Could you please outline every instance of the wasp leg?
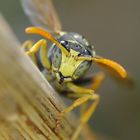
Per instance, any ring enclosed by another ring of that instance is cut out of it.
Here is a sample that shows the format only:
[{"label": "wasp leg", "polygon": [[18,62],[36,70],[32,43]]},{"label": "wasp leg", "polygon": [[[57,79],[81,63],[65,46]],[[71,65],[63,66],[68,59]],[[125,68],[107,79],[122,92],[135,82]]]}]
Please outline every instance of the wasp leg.
[{"label": "wasp leg", "polygon": [[68,113],[77,107],[85,103],[90,100],[94,100],[94,103],[83,113],[83,117],[82,115],[80,119],[80,124],[76,130],[73,136],[72,135],[72,140],[76,140],[79,135],[80,132],[83,126],[89,119],[94,112],[99,101],[99,95],[95,94],[94,90],[88,89],[81,87],[78,86],[72,83],[67,83],[67,87],[74,92],[72,96],[72,94],[70,94],[70,97],[77,97],[75,95],[76,93],[78,97],[79,95],[79,98],[70,106],[60,113],[59,118],[57,122],[57,128],[59,125],[62,117],[63,117]]},{"label": "wasp leg", "polygon": [[97,106],[99,102],[100,98],[100,96],[96,94],[93,94],[90,99],[90,100],[94,100],[94,101],[90,107],[84,112],[80,119],[80,123],[73,136],[72,135],[72,140],[76,140],[78,137],[81,131],[84,126],[88,121],[92,115],[94,113]]},{"label": "wasp leg", "polygon": [[[91,83],[89,88],[94,90],[95,91],[98,89],[105,78],[105,73],[103,72],[99,72],[95,74],[93,75],[95,76],[91,77],[92,82],[91,80],[92,83]],[[87,101],[86,103],[83,104],[80,109],[80,116],[82,117],[87,109],[88,105]],[[84,127],[84,131],[85,131],[90,134],[91,132],[90,127],[87,123],[85,126],[87,127]],[[92,134],[93,135],[92,138],[94,140],[96,139],[94,135]]]},{"label": "wasp leg", "polygon": [[[25,52],[29,51],[33,46],[33,41],[29,40],[27,41],[25,41],[22,45],[21,47],[23,48]],[[35,54],[31,53],[33,54],[30,54],[30,57],[35,64],[37,65],[37,60]]]},{"label": "wasp leg", "polygon": [[40,56],[41,62],[44,67],[48,69],[50,69],[51,65],[50,67],[50,64],[47,54],[48,53],[47,44],[46,40],[42,39],[40,40],[30,48],[30,50],[25,53],[29,55],[36,54],[40,48]]},{"label": "wasp leg", "polygon": [[21,47],[26,51],[30,50],[33,46],[33,41],[29,40],[28,40],[24,42]]},{"label": "wasp leg", "polygon": [[[98,89],[105,78],[105,73],[103,72],[99,72],[97,73],[90,79],[92,79],[91,83],[92,82],[89,87],[89,88],[94,90],[95,91]],[[82,115],[85,110],[87,106],[87,103],[86,103],[82,105],[80,111],[81,117]],[[78,94],[74,95],[74,96],[78,96],[76,95]],[[69,94],[68,98],[70,96]],[[73,95],[72,94],[72,96],[73,96]]]},{"label": "wasp leg", "polygon": [[[95,91],[98,89],[105,78],[105,73],[103,72],[99,72],[95,74],[93,75],[95,76],[91,77],[91,83],[89,87],[91,89]],[[76,93],[76,94],[71,93],[67,95],[69,98],[74,98],[72,99],[76,98],[81,97],[81,94]],[[81,106],[80,112],[81,116],[82,114],[86,108],[87,106],[87,102]]]},{"label": "wasp leg", "polygon": [[95,74],[92,78],[92,83],[90,84],[90,88],[94,90],[97,90],[98,89],[105,78],[105,73],[103,72],[99,72]]},{"label": "wasp leg", "polygon": [[[95,91],[98,89],[105,78],[105,73],[103,72],[99,72],[95,74],[94,75],[91,79],[92,79],[90,86],[89,87],[89,88]],[[80,113],[82,115],[87,106],[87,103],[85,103],[85,104],[81,106]],[[76,93],[75,97],[77,95]]]},{"label": "wasp leg", "polygon": [[[105,78],[105,73],[103,72],[99,72],[95,74],[91,79],[92,79],[92,83],[90,84],[89,88],[95,91],[98,89]],[[87,106],[87,103],[86,103],[82,105],[80,111],[81,116],[84,112]],[[78,94],[74,95],[77,96],[77,95]],[[68,97],[69,97],[69,96],[68,95]]]}]

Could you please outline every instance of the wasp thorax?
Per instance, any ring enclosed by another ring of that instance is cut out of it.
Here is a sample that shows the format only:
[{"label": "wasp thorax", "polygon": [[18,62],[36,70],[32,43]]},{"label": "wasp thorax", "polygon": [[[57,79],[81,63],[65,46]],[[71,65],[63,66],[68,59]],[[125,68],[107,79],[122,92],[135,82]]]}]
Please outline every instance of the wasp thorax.
[{"label": "wasp thorax", "polygon": [[67,33],[59,37],[58,40],[61,44],[61,45],[70,53],[66,54],[62,51],[54,44],[50,50],[52,52],[48,53],[52,55],[49,56],[51,62],[53,71],[55,74],[57,78],[61,83],[63,82],[75,80],[79,78],[84,75],[91,65],[91,61],[83,60],[79,60],[78,57],[83,56],[92,56],[94,55],[94,51],[93,48],[88,42],[85,38],[80,35],[76,33]]}]

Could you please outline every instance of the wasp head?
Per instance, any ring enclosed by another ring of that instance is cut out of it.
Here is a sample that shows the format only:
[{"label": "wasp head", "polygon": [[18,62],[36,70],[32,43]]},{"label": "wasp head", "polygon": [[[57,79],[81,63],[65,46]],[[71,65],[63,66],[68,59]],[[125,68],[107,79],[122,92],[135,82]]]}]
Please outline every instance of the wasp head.
[{"label": "wasp head", "polygon": [[52,48],[52,49],[49,50],[52,52],[48,54],[52,54],[49,57],[51,61],[52,65],[53,72],[54,72],[59,82],[61,83],[69,81],[72,81],[77,79],[84,75],[91,65],[92,62],[91,61],[83,60],[79,60],[78,57],[83,56],[89,56],[93,57],[95,54],[94,49],[93,51],[93,46],[91,46],[85,38],[80,35],[76,33],[67,33],[62,36],[59,37],[58,40],[61,44],[67,51],[68,53],[66,54],[57,47],[55,43]]}]

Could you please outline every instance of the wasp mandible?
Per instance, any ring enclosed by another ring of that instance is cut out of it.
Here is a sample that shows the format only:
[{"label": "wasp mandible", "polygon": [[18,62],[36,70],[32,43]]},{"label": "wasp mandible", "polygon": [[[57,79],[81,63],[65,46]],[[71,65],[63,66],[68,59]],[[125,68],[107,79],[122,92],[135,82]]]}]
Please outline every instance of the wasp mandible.
[{"label": "wasp mandible", "polygon": [[[127,79],[128,75],[125,69],[121,65],[116,62],[112,60],[101,57],[98,55],[96,53],[93,46],[81,35],[77,33],[71,32],[63,32],[61,29],[61,24],[51,0],[22,0],[22,2],[25,12],[30,19],[36,26],[26,28],[26,33],[31,34],[41,35],[44,39],[39,40],[36,44],[30,41],[25,42],[24,45],[25,48],[28,48],[27,54],[32,58],[39,69],[56,90],[68,97],[75,99],[74,103],[70,106],[61,112],[59,118],[63,117],[69,112],[76,108],[76,107],[81,106],[91,100],[94,102],[84,110],[80,118],[80,123],[76,130],[71,139],[74,140],[79,136],[79,134],[85,123],[87,123],[90,118],[95,111],[100,99],[100,97],[96,92],[97,89],[101,84],[106,74],[104,71],[96,74],[89,78],[90,81],[89,88],[82,87],[78,83],[85,80],[83,77],[89,69],[93,63],[97,64],[106,71],[112,76],[119,78],[121,80]],[[52,42],[49,46],[47,41]],[[57,124],[60,123],[60,119],[58,119]]]}]

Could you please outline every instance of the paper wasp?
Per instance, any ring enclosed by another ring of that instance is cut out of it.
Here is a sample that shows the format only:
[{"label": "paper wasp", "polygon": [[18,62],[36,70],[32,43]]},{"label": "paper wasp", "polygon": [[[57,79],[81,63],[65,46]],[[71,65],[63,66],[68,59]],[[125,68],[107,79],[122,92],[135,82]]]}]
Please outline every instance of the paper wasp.
[{"label": "paper wasp", "polygon": [[[79,134],[85,123],[87,123],[91,116],[95,111],[101,97],[95,92],[100,85],[105,77],[107,71],[111,76],[116,77],[121,80],[125,80],[128,78],[126,70],[119,64],[117,62],[98,56],[95,51],[93,45],[90,44],[84,37],[77,33],[69,32],[63,32],[61,29],[61,24],[55,10],[51,0],[22,0],[22,2],[25,12],[29,17],[32,22],[37,26],[31,27],[26,28],[26,33],[31,34],[35,34],[40,35],[45,38],[40,40],[34,44],[30,41],[26,42],[24,45],[28,50],[26,53],[31,56],[37,66],[54,88],[65,95],[70,98],[74,98],[75,100],[73,104],[60,113],[58,119],[57,124],[60,123],[60,118],[65,116],[68,112],[72,111],[75,107],[81,106],[85,103],[88,103],[89,100],[93,100],[93,103],[84,110],[80,118],[80,123],[76,130],[71,139],[74,140],[79,136]],[[89,88],[82,87],[75,83],[84,81],[83,77],[89,69],[91,67],[92,63],[95,63],[106,71],[95,74],[90,78],[90,83]],[[51,41],[52,44],[48,46],[48,42],[46,41]]]}]

